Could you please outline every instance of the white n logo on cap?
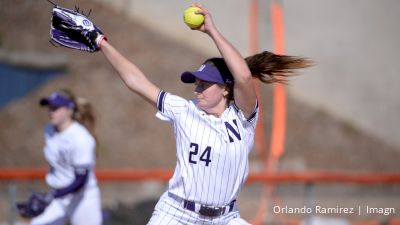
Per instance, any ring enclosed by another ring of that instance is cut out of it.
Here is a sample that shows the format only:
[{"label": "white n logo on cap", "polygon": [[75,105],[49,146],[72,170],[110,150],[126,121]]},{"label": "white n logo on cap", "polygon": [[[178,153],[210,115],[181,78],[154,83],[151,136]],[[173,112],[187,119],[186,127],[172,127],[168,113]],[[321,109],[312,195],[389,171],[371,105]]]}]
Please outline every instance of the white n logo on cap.
[{"label": "white n logo on cap", "polygon": [[55,93],[51,93],[51,95],[49,96],[50,97],[48,98],[53,100],[57,97],[57,93],[53,92]]},{"label": "white n logo on cap", "polygon": [[198,70],[198,71],[202,71],[205,67],[205,65],[201,65],[199,69]]}]

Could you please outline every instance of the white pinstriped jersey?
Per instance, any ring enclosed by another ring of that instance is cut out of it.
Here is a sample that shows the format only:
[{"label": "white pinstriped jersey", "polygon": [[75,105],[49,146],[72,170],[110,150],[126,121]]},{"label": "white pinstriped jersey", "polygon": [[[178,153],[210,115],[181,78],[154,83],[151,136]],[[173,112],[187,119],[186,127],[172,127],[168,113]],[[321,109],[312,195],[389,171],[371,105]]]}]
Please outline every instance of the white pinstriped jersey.
[{"label": "white pinstriped jersey", "polygon": [[237,108],[235,104],[231,104],[223,113],[220,118],[207,114],[202,110],[197,107],[195,102],[186,100],[182,98],[163,91],[160,91],[157,102],[158,112],[156,116],[160,119],[171,123],[173,127],[176,139],[177,157],[177,162],[174,174],[169,183],[168,191],[182,198],[202,204],[217,206],[224,206],[235,200],[240,190],[248,175],[248,155],[253,148],[255,129],[258,116],[258,105],[252,114],[247,120],[241,111]]},{"label": "white pinstriped jersey", "polygon": [[96,144],[94,138],[84,126],[75,121],[68,127],[68,128],[61,132],[56,132],[54,126],[50,124],[46,127],[44,133],[45,139],[44,154],[46,159],[50,166],[50,170],[46,176],[46,181],[49,186],[57,189],[66,187],[74,181],[75,177],[75,170],[79,168],[86,168],[90,169],[87,186],[91,186],[98,185],[92,169],[95,165],[95,148]]}]

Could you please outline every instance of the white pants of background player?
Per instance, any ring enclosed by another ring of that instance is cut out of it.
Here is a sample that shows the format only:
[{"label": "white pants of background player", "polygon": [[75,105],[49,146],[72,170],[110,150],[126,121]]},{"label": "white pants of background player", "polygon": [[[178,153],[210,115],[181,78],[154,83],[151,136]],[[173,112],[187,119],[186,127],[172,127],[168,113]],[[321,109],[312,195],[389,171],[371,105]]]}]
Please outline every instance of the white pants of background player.
[{"label": "white pants of background player", "polygon": [[191,211],[184,208],[182,203],[180,203],[169,196],[167,191],[160,198],[156,206],[148,225],[163,225],[167,224],[172,225],[185,225],[189,224],[193,225],[195,224],[210,225],[251,225],[244,220],[240,218],[239,212],[236,205],[232,211],[224,215],[213,218],[202,216],[197,213]]},{"label": "white pants of background player", "polygon": [[72,194],[59,198],[53,200],[42,214],[35,218],[31,221],[31,225],[64,225],[68,224],[75,225],[102,225],[102,218],[100,196],[100,192],[98,187],[90,187]]}]

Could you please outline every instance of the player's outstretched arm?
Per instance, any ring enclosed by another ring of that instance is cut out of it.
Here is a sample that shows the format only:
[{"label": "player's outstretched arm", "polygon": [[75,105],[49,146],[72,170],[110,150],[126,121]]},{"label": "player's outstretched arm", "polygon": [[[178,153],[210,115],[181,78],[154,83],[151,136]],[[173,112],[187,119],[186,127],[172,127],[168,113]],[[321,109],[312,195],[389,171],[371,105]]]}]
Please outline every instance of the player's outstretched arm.
[{"label": "player's outstretched arm", "polygon": [[106,41],[102,41],[100,49],[107,59],[118,73],[120,77],[129,89],[141,96],[150,103],[155,106],[160,89],[147,79],[147,78],[139,68],[125,57],[108,42]]},{"label": "player's outstretched arm", "polygon": [[239,107],[244,114],[247,119],[253,112],[256,102],[256,95],[255,90],[253,85],[252,76],[247,64],[245,60],[237,50],[218,30],[214,24],[211,15],[204,7],[200,5],[195,5],[203,9],[197,13],[205,15],[204,25],[197,29],[209,35],[212,39],[216,45],[222,57],[223,57],[235,80],[234,91],[235,104]]},{"label": "player's outstretched arm", "polygon": [[143,97],[146,100],[155,106],[160,89],[148,80],[138,67],[123,56],[112,46],[105,40],[107,40],[102,31],[91,21],[87,17],[76,10],[72,10],[67,8],[63,8],[53,3],[52,18],[50,29],[51,41],[65,47],[90,52],[96,52],[101,50],[108,60],[116,70],[129,89]]}]

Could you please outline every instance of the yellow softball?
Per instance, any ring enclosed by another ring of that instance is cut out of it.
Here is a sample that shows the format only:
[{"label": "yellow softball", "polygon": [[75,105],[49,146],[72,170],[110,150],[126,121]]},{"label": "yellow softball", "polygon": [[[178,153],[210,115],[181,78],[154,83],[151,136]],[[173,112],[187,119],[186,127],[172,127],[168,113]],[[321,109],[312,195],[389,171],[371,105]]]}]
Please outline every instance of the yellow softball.
[{"label": "yellow softball", "polygon": [[184,12],[183,16],[185,24],[191,28],[197,28],[201,26],[203,24],[204,20],[204,16],[201,14],[196,14],[195,12],[199,10],[201,10],[201,8],[193,6],[189,6]]}]

